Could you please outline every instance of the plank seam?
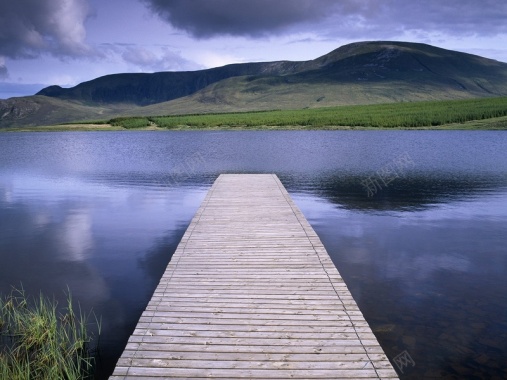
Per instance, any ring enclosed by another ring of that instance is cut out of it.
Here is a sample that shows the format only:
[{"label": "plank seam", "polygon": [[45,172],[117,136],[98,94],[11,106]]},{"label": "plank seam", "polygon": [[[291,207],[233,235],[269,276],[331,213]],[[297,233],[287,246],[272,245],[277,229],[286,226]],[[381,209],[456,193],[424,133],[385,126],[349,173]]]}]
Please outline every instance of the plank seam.
[{"label": "plank seam", "polygon": [[[182,252],[178,256],[176,262],[169,278],[165,280],[166,282],[164,289],[164,293],[167,291],[174,273],[175,273],[179,263],[185,252],[186,246],[190,239],[199,222],[204,211],[208,205],[214,191],[222,176],[220,175],[215,182],[209,191],[202,205],[198,210],[198,217],[186,239],[182,248]],[[137,355],[141,347],[141,344],[139,344],[129,361],[129,366],[124,376],[123,377],[124,379],[129,376],[129,372],[133,366],[133,361],[137,359]],[[153,320],[155,313],[151,314],[149,324],[148,322],[148,327],[143,335],[140,343],[144,343],[144,338],[148,336]],[[155,309],[156,310],[160,305],[164,301],[162,296]],[[191,223],[194,221],[192,219]]]},{"label": "plank seam", "polygon": [[[273,174],[273,177],[279,189],[282,193],[286,202],[291,209],[298,222],[301,226],[305,233],[314,251],[317,256],[320,263],[332,287],[334,292],[342,304],[345,305],[332,280],[325,266],[322,261],[320,256],[312,240],[308,235],[307,230],[303,225],[298,215],[294,210],[295,204],[287,199],[288,193],[283,185],[277,176]],[[353,321],[346,307],[344,307],[344,311],[351,323],[354,330],[356,336],[364,350],[366,355],[379,379],[381,378],[375,367],[374,362],[370,357],[365,347]]]},{"label": "plank seam", "polygon": [[277,176],[271,173],[259,175],[220,174],[211,187],[185,232],[122,354],[110,379],[228,378],[360,378],[377,379],[398,378],[393,368],[318,236]]}]

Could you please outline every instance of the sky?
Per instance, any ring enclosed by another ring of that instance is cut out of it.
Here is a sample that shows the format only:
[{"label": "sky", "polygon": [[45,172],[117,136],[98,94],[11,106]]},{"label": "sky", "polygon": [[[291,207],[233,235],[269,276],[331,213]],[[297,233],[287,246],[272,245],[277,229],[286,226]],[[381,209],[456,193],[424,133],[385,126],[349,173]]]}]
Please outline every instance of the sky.
[{"label": "sky", "polygon": [[285,60],[307,60],[316,58],[350,42],[381,40],[420,42],[507,62],[507,1],[503,0],[0,0],[0,99],[16,96],[31,95],[50,84],[67,87],[108,74],[126,72],[184,71],[204,69],[234,63]]}]

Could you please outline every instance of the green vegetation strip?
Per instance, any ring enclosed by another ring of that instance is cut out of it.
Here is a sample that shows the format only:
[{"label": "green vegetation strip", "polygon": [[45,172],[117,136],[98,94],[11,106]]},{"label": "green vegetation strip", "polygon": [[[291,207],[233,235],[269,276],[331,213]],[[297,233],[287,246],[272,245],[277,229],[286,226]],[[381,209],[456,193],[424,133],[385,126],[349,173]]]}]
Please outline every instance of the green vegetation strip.
[{"label": "green vegetation strip", "polygon": [[333,126],[362,127],[371,128],[408,128],[431,127],[507,116],[507,97],[487,98],[461,100],[399,103],[318,108],[293,110],[281,110],[250,112],[209,114],[181,115],[150,117],[126,117],[111,119],[109,125],[130,129],[154,126],[162,128],[173,129],[184,127],[209,128],[220,127],[246,128],[251,127],[295,127],[300,126],[314,128],[323,128]]},{"label": "green vegetation strip", "polygon": [[[91,337],[87,331],[88,324],[86,316],[74,312],[70,293],[63,311],[58,308],[57,302],[41,295],[38,299],[28,299],[22,290],[14,290],[11,295],[0,299],[0,379],[30,380],[47,379],[87,379],[92,377],[94,361],[91,348]],[[100,323],[96,323],[100,335]]]}]

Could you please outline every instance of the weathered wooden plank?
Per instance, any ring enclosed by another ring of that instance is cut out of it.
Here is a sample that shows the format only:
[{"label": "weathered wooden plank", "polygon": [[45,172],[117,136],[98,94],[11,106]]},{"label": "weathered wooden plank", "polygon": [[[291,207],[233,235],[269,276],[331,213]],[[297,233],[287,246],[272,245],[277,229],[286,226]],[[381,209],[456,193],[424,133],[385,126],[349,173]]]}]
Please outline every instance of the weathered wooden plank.
[{"label": "weathered wooden plank", "polygon": [[198,324],[236,325],[238,324],[272,326],[305,326],[309,325],[314,326],[335,326],[339,325],[350,326],[364,326],[364,318],[360,317],[355,318],[351,318],[344,316],[339,317],[334,320],[330,319],[326,320],[313,320],[311,323],[307,320],[302,323],[302,320],[292,319],[235,319],[231,318],[227,319],[221,318],[214,318],[212,321],[208,318],[203,318],[188,316],[184,317],[174,316],[167,316],[165,317],[157,316],[155,312],[150,313],[146,312],[140,317],[140,321],[151,323]]},{"label": "weathered wooden plank", "polygon": [[133,351],[135,357],[135,353],[146,351],[175,352],[183,351],[184,352],[201,352],[220,353],[279,354],[289,355],[290,354],[305,354],[312,355],[317,358],[322,354],[332,354],[338,357],[344,354],[366,354],[370,355],[375,354],[384,355],[382,348],[378,345],[372,346],[319,346],[315,347],[311,346],[265,346],[253,345],[245,346],[237,345],[233,346],[219,345],[196,345],[165,343],[150,343],[128,342],[125,351]]},{"label": "weathered wooden plank", "polygon": [[206,312],[209,313],[223,313],[228,315],[237,313],[242,315],[245,311],[249,311],[252,314],[256,315],[263,314],[288,315],[342,315],[346,313],[345,309],[326,310],[318,309],[303,309],[305,310],[291,309],[288,310],[279,308],[264,308],[246,309],[242,307],[232,308],[233,307],[225,308],[203,308],[199,306],[193,307],[178,307],[173,305],[169,306],[160,306],[147,307],[147,310],[154,310],[171,312],[192,313]]},{"label": "weathered wooden plank", "polygon": [[147,343],[166,343],[196,345],[228,345],[226,346],[236,345],[255,346],[253,345],[266,346],[305,346],[316,347],[337,346],[341,347],[368,346],[376,345],[379,343],[375,340],[369,340],[356,338],[354,339],[310,339],[266,338],[244,338],[228,337],[224,338],[216,337],[203,338],[199,337],[178,337],[154,335],[148,330],[146,335],[131,335],[129,342],[136,343],[146,342]]},{"label": "weathered wooden plank", "polygon": [[303,354],[293,353],[289,354],[281,353],[249,353],[227,352],[171,351],[171,352],[160,350],[143,350],[139,351],[133,350],[126,350],[122,358],[123,359],[137,358],[142,359],[191,360],[212,360],[237,361],[246,359],[256,361],[293,361],[300,362],[323,361],[323,362],[337,360],[345,362],[354,361],[365,361],[371,359],[383,363],[389,360],[382,354],[371,354],[361,353],[357,354],[343,353],[321,354],[317,355],[311,354]]},{"label": "weathered wooden plank", "polygon": [[224,359],[220,360],[207,360],[200,358],[192,360],[182,359],[171,360],[154,358],[124,358],[119,361],[117,365],[124,366],[149,367],[162,368],[183,368],[206,369],[226,369],[230,368],[239,369],[283,369],[302,370],[306,369],[313,370],[351,370],[355,369],[358,370],[366,368],[372,369],[372,364],[368,358],[362,360],[350,361],[338,361],[334,360],[322,361],[311,361],[307,362],[280,360],[281,361],[269,360],[252,360],[247,355],[237,360]]},{"label": "weathered wooden plank", "polygon": [[371,333],[371,329],[367,326],[361,327],[356,324],[354,327],[345,325],[333,326],[303,326],[299,325],[295,326],[277,325],[239,325],[229,324],[225,325],[215,324],[186,324],[164,323],[156,323],[151,321],[145,322],[141,321],[137,324],[137,328],[142,329],[173,330],[181,332],[186,330],[193,331],[221,331],[232,332],[239,331],[262,332],[270,332],[268,331],[283,332],[318,333],[352,333],[356,331],[360,333],[362,332]]},{"label": "weathered wooden plank", "polygon": [[241,378],[256,379],[314,379],[312,378],[320,379],[324,378],[333,379],[379,379],[378,371],[370,365],[361,369],[330,369],[326,370],[314,369],[309,369],[295,370],[282,368],[270,369],[237,369],[233,368],[215,369],[187,368],[179,368],[139,367],[134,366],[126,367],[118,367],[119,373],[122,368],[127,370],[125,376],[136,376],[171,378],[175,377],[186,378],[226,378],[237,379]]},{"label": "weathered wooden plank", "polygon": [[111,379],[149,379],[210,378],[233,379],[243,378],[260,379],[326,379],[388,379],[398,377],[318,237],[275,175],[221,175],[209,191],[185,233],[127,345]]},{"label": "weathered wooden plank", "polygon": [[[201,305],[221,305],[226,306],[232,303],[235,304],[241,304],[245,307],[260,307],[260,305],[268,305],[273,308],[280,307],[295,308],[307,306],[309,307],[326,308],[336,306],[340,308],[343,307],[337,302],[321,300],[297,300],[259,299],[247,299],[243,301],[236,299],[225,299],[217,300],[212,298],[199,301]],[[166,296],[161,296],[153,297],[149,304],[150,305],[179,304],[189,304],[189,306],[195,306],[195,298],[175,297],[169,292]],[[342,304],[353,306],[357,306],[352,298],[346,297],[348,298],[342,297]]]},{"label": "weathered wooden plank", "polygon": [[212,331],[188,330],[160,329],[151,327],[149,328],[136,328],[132,335],[139,336],[157,336],[170,337],[215,338],[244,338],[267,339],[285,339],[326,340],[330,340],[334,341],[338,339],[347,340],[351,339],[355,340],[358,336],[365,340],[374,340],[375,336],[371,332],[367,333],[357,333],[356,331],[331,333],[331,332],[322,333],[310,332],[289,332],[285,331],[281,332],[277,331],[266,332],[252,331],[245,332],[223,331]]},{"label": "weathered wooden plank", "polygon": [[301,313],[305,313],[306,310],[313,310],[324,313],[339,311],[345,311],[346,304],[330,304],[326,305],[320,304],[310,305],[300,304],[298,305],[290,304],[286,306],[280,303],[276,304],[263,303],[261,304],[254,304],[250,305],[245,301],[240,303],[230,302],[215,303],[207,302],[200,305],[196,305],[191,302],[164,302],[164,303],[148,305],[145,310],[160,310],[160,308],[171,308],[175,310],[196,311],[221,312],[225,310],[229,311],[250,310],[255,310],[258,312],[269,309],[273,311],[273,313],[281,313],[286,314],[290,312]]}]

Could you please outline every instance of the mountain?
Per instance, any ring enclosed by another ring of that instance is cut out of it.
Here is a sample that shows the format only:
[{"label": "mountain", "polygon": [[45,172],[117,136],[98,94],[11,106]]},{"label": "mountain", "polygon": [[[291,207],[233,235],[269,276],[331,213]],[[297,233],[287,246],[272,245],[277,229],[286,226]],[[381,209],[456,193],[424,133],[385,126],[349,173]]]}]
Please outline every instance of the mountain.
[{"label": "mountain", "polygon": [[234,64],[212,69],[188,72],[162,72],[150,74],[118,74],[101,77],[70,88],[51,86],[42,90],[33,97],[16,98],[0,101],[0,126],[33,125],[101,118],[127,114],[146,115],[254,110],[280,108],[289,109],[350,104],[363,104],[387,102],[469,98],[507,95],[507,64],[473,55],[415,43],[375,41],[355,43],[343,46],[317,59],[297,62],[288,61]]},{"label": "mountain", "polygon": [[77,100],[93,104],[130,103],[137,105],[148,105],[180,98],[194,93],[211,84],[228,78],[249,75],[275,76],[295,72],[294,67],[298,63],[286,62],[273,62],[271,63],[258,63],[236,64],[205,70],[189,72],[161,72],[149,74],[144,73],[130,74],[115,74],[98,78],[67,89],[59,86],[50,86],[40,91],[37,95],[53,97],[68,100]]}]

